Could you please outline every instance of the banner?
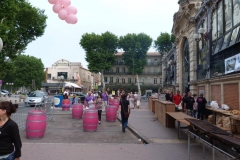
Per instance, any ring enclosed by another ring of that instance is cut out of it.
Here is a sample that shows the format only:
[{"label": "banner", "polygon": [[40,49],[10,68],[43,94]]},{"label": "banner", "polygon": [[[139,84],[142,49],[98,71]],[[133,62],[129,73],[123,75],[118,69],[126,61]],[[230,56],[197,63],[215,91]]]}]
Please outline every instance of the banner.
[{"label": "banner", "polygon": [[225,74],[227,74],[235,71],[239,71],[240,69],[240,53],[238,54],[233,56],[226,59],[225,60]]}]

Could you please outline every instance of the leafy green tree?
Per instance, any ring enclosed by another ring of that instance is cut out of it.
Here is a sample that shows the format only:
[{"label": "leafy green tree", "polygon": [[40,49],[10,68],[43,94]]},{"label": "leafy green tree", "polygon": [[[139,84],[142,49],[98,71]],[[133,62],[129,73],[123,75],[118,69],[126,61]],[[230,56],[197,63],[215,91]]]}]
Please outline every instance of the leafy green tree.
[{"label": "leafy green tree", "polygon": [[3,41],[3,49],[0,53],[0,79],[3,78],[9,72],[10,64],[6,62],[6,58],[14,59],[17,55],[22,53],[26,48],[28,44],[44,34],[44,32],[46,25],[46,21],[47,17],[44,13],[44,11],[34,7],[26,0],[0,0],[0,35]]},{"label": "leafy green tree", "polygon": [[138,86],[138,91],[141,95],[141,91],[139,81],[138,74],[142,73],[143,70],[146,64],[146,54],[151,46],[152,42],[152,38],[144,33],[136,34],[132,33],[134,34],[128,34],[124,36],[121,36],[119,40],[119,47],[123,49],[124,51],[123,57],[124,63],[128,68],[128,69],[132,74],[136,75],[137,82]]},{"label": "leafy green tree", "polygon": [[81,41],[80,39],[80,44],[82,47],[86,52],[86,60],[89,64],[88,63],[88,68],[91,72],[98,73],[100,72],[102,77],[103,86],[103,90],[105,90],[104,74],[104,70],[108,70],[112,68],[113,63],[115,62],[115,58],[114,54],[116,53],[118,45],[118,37],[115,35],[107,31],[108,32],[103,33],[100,35],[98,35],[94,33],[87,33],[83,35]]},{"label": "leafy green tree", "polygon": [[13,68],[13,72],[11,76],[11,78],[14,78],[14,86],[18,87],[22,87],[22,86],[26,87],[30,87],[33,89],[37,89],[32,87],[32,80],[34,80],[37,88],[41,88],[41,81],[42,83],[45,79],[44,64],[43,66],[42,60],[35,57],[26,55],[18,55],[12,62]]},{"label": "leafy green tree", "polygon": [[157,40],[154,41],[154,43],[155,47],[159,53],[166,52],[167,52],[172,48],[172,44],[175,40],[175,37],[172,33],[171,35],[165,32],[166,33],[160,33],[160,36],[158,36]]}]

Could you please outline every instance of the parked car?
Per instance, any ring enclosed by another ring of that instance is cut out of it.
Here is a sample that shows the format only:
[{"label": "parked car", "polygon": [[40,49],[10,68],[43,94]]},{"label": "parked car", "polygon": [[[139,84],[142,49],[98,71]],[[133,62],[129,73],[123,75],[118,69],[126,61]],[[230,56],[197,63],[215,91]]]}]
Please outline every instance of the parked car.
[{"label": "parked car", "polygon": [[71,92],[68,94],[72,95],[76,95],[79,99],[80,97],[81,103],[84,103],[86,95],[81,92]]},{"label": "parked car", "polygon": [[6,95],[10,97],[11,95],[11,93],[9,91],[5,90],[1,90],[1,95]]},{"label": "parked car", "polygon": [[49,100],[47,92],[39,91],[33,91],[35,92],[31,92],[27,97],[25,100],[25,106],[30,106],[30,107],[38,105],[42,105],[43,103],[47,102],[48,98]]}]

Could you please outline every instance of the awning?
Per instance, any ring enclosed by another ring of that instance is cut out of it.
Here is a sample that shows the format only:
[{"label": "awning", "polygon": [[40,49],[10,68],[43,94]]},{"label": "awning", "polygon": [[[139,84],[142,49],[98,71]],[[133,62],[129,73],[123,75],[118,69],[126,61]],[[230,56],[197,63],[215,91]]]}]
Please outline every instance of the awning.
[{"label": "awning", "polygon": [[65,87],[70,87],[79,88],[83,88],[83,86],[81,86],[81,87],[74,83],[68,82],[63,82],[65,83]]}]

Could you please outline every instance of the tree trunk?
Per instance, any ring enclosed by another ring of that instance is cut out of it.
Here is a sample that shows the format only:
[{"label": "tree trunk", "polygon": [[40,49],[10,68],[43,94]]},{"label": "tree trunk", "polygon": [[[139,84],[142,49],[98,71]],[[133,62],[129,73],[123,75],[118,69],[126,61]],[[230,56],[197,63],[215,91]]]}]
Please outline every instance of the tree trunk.
[{"label": "tree trunk", "polygon": [[138,74],[136,74],[137,82],[138,88],[138,92],[141,96],[141,91],[139,79]]},{"label": "tree trunk", "polygon": [[103,86],[102,90],[104,93],[105,89],[105,85],[104,78],[103,69],[101,73],[102,78],[102,82]]}]

